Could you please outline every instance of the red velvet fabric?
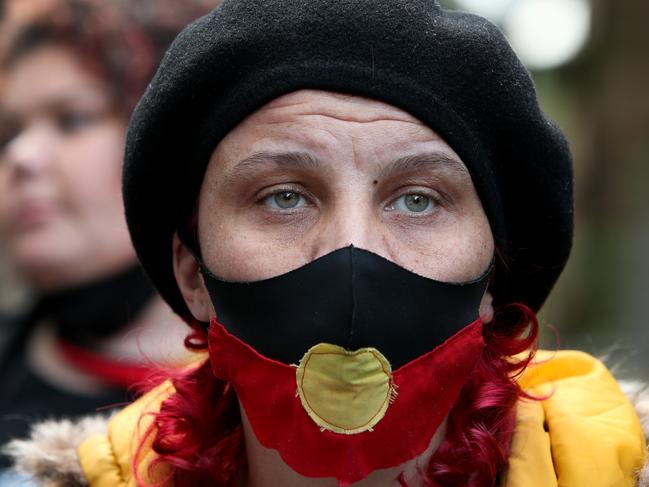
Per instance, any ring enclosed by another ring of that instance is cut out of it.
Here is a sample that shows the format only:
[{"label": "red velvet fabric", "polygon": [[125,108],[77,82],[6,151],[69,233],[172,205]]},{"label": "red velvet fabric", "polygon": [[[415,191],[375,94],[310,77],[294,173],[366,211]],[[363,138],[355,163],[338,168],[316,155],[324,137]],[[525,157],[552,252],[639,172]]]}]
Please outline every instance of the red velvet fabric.
[{"label": "red velvet fabric", "polygon": [[371,431],[350,435],[322,431],[308,416],[296,394],[296,368],[265,357],[227,331],[214,319],[210,327],[209,342],[210,359],[215,376],[232,384],[260,443],[266,447],[277,450],[284,461],[299,474],[308,477],[335,477],[341,485],[348,485],[364,478],[375,470],[397,466],[414,458],[427,448],[436,430],[449,412],[469,374],[474,368],[484,346],[482,335],[482,323],[479,319],[466,327],[432,351],[406,364],[392,373],[398,394],[381,421]]}]

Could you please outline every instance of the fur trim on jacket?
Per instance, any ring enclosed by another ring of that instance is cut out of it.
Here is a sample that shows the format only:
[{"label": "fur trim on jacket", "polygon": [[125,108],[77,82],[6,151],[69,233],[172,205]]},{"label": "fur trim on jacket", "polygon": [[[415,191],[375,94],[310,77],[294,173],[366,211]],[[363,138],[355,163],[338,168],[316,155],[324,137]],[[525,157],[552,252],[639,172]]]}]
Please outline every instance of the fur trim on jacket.
[{"label": "fur trim on jacket", "polygon": [[78,459],[76,450],[83,440],[92,435],[106,432],[110,417],[104,416],[89,416],[74,422],[69,420],[55,421],[46,421],[36,424],[32,429],[30,438],[23,440],[12,440],[2,451],[14,459],[14,468],[19,472],[28,475],[39,485],[50,487],[87,487],[88,484]]}]

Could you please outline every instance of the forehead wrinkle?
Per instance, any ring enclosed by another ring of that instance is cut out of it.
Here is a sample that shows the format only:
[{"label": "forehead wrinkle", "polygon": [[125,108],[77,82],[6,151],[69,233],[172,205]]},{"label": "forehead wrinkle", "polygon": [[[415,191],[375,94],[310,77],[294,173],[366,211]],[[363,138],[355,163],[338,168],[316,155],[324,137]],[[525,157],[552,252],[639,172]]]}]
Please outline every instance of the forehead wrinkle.
[{"label": "forehead wrinkle", "polygon": [[464,164],[458,159],[441,152],[425,152],[401,157],[392,162],[382,169],[380,176],[382,178],[388,178],[396,174],[421,170],[446,171],[463,178],[470,178],[470,174]]},{"label": "forehead wrinkle", "polygon": [[386,122],[400,122],[425,127],[423,123],[409,113],[394,106],[378,100],[357,96],[317,90],[302,90],[277,98],[258,110],[273,118],[278,117],[282,121],[286,117],[322,118],[360,124],[368,124]]},{"label": "forehead wrinkle", "polygon": [[416,119],[407,117],[401,118],[392,115],[382,114],[371,112],[364,112],[361,110],[345,112],[341,111],[310,109],[306,108],[299,111],[289,111],[282,107],[272,108],[265,108],[258,114],[264,117],[264,124],[269,125],[278,125],[295,124],[304,121],[308,123],[317,123],[323,120],[326,122],[328,120],[356,125],[364,126],[376,124],[395,123],[405,124],[414,129],[425,130],[428,137],[439,139],[439,135],[433,132],[426,126]]},{"label": "forehead wrinkle", "polygon": [[236,165],[226,172],[224,178],[229,181],[240,179],[244,179],[249,175],[261,170],[277,168],[300,169],[318,169],[321,165],[320,161],[311,154],[307,152],[292,151],[290,152],[281,152],[261,151],[252,154],[239,161]]}]

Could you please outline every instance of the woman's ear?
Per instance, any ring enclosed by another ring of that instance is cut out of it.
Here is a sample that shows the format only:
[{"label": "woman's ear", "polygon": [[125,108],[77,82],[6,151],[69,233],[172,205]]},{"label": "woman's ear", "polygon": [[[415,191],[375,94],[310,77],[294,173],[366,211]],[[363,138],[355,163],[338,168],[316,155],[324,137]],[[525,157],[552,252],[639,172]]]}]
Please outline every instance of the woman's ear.
[{"label": "woman's ear", "polygon": [[172,242],[174,274],[179,288],[186,304],[193,316],[198,320],[204,322],[209,322],[211,317],[215,314],[211,304],[210,298],[201,276],[199,264],[194,256],[175,233]]},{"label": "woman's ear", "polygon": [[491,293],[487,290],[483,296],[480,304],[479,313],[480,318],[484,324],[490,323],[493,319],[494,314],[493,303],[492,305],[493,299]]}]

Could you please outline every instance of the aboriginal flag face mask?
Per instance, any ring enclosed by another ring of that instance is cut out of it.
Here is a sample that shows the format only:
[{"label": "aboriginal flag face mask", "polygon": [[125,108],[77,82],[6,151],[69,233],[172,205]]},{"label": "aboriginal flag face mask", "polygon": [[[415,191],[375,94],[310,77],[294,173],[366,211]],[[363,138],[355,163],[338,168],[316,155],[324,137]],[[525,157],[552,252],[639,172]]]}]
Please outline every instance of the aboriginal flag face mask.
[{"label": "aboriginal flag face mask", "polygon": [[450,410],[479,357],[484,346],[478,308],[488,282],[491,266],[478,280],[454,285],[422,277],[368,251],[346,246],[291,272],[266,280],[251,282],[229,282],[219,279],[203,266],[202,272],[217,315],[210,327],[209,348],[214,375],[231,383],[261,445],[276,450],[290,467],[305,477],[335,477],[342,486],[364,479],[374,470],[398,466],[423,453]]}]

